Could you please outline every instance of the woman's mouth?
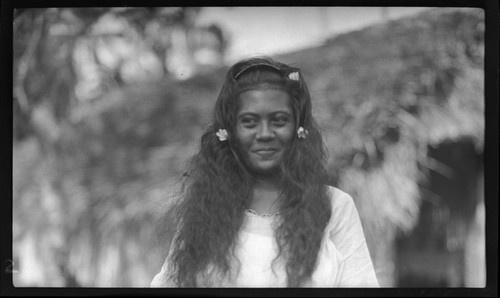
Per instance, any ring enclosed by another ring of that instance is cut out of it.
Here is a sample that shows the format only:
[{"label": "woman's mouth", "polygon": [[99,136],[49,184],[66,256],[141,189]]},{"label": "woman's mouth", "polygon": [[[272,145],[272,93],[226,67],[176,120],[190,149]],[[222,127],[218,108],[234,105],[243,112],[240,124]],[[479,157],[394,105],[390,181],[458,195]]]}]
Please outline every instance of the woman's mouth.
[{"label": "woman's mouth", "polygon": [[262,157],[268,157],[272,156],[276,151],[277,153],[277,149],[271,148],[263,148],[261,149],[253,150],[254,153]]}]

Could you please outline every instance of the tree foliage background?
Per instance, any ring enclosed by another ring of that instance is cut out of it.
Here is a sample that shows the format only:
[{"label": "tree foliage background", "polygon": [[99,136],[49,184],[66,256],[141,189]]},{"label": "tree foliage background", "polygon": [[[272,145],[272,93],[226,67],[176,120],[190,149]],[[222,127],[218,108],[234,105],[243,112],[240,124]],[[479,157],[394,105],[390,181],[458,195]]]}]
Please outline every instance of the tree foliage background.
[{"label": "tree foliage background", "polygon": [[[29,9],[16,11],[14,22],[14,240],[15,262],[19,267],[18,283],[57,286],[71,285],[94,286],[144,286],[157,268],[151,265],[155,255],[152,234],[160,200],[165,199],[169,183],[181,174],[183,162],[192,152],[192,141],[199,132],[188,127],[199,127],[208,116],[209,107],[198,101],[204,97],[214,97],[213,90],[206,92],[206,86],[217,84],[208,79],[198,80],[195,88],[187,88],[174,76],[168,56],[180,51],[171,44],[183,36],[187,46],[179,50],[193,50],[198,44],[186,38],[190,32],[209,33],[208,44],[222,55],[225,41],[215,28],[194,28],[193,21],[199,9],[151,8],[118,9],[108,8],[53,8],[49,9]],[[200,117],[190,106],[195,98],[197,106],[208,111]],[[190,103],[182,98],[193,98]]]},{"label": "tree foliage background", "polygon": [[[222,27],[197,27],[194,22],[200,8],[50,8],[16,10],[14,15],[13,182],[13,248],[16,286],[147,286],[162,264],[167,245],[158,226],[175,185],[184,172],[185,163],[196,150],[200,133],[211,116],[211,109],[223,80],[225,68],[220,65],[229,41]],[[443,14],[433,13],[339,36],[318,47],[277,57],[287,63],[294,63],[303,69],[313,94],[315,113],[323,128],[331,152],[330,165],[333,183],[353,194],[362,217],[373,258],[383,285],[392,286],[392,244],[397,233],[411,231],[417,220],[421,198],[417,187],[425,168],[431,167],[425,149],[429,144],[465,137],[473,139],[478,151],[482,151],[484,124],[482,90],[483,75],[484,17],[481,11],[453,11]]]}]

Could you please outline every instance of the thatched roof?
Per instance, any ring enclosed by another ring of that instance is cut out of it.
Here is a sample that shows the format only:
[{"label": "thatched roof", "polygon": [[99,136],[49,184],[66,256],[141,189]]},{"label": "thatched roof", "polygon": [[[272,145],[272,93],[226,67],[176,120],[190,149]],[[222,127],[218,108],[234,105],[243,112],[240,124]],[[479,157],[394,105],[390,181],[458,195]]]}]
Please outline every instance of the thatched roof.
[{"label": "thatched roof", "polygon": [[483,68],[484,42],[484,15],[481,9],[447,9],[437,8],[410,18],[394,21],[358,31],[341,35],[326,42],[323,46],[285,55],[280,60],[302,66],[311,83],[315,113],[325,131],[326,138],[331,152],[331,166],[340,187],[353,194],[367,227],[385,227],[387,223],[404,231],[411,230],[417,217],[420,196],[417,184],[420,178],[419,166],[428,166],[426,159],[427,146],[468,137],[474,141],[479,152],[484,144],[484,74]]},{"label": "thatched roof", "polygon": [[327,143],[331,153],[330,162],[334,184],[353,196],[360,214],[375,265],[382,283],[387,281],[391,266],[384,255],[391,246],[380,243],[392,241],[398,232],[410,232],[417,223],[422,195],[420,185],[424,182],[429,168],[439,172],[439,165],[427,155],[427,148],[441,143],[467,139],[475,143],[477,152],[482,152],[485,126],[484,109],[484,15],[481,9],[457,9],[437,8],[412,17],[341,35],[329,40],[322,46],[284,55],[280,59],[288,63],[294,63],[302,67],[310,82],[315,114],[325,132]]}]

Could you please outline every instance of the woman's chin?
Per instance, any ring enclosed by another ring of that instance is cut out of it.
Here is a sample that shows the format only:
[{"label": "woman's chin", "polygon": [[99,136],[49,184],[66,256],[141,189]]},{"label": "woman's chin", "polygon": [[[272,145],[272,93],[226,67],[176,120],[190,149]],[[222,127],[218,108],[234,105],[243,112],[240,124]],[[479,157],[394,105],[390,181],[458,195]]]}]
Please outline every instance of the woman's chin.
[{"label": "woman's chin", "polygon": [[253,167],[251,172],[252,172],[253,175],[258,178],[263,177],[261,178],[268,177],[275,177],[279,172],[279,166],[276,166],[272,165],[274,166],[262,167],[264,166],[258,167]]}]

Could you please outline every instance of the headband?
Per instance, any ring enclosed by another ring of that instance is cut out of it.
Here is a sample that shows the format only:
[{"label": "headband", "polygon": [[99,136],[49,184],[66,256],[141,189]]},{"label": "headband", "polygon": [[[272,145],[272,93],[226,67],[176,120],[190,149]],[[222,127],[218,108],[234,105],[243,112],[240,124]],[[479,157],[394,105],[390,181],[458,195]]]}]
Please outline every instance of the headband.
[{"label": "headband", "polygon": [[274,65],[268,63],[262,62],[261,63],[257,63],[249,65],[246,66],[242,69],[235,75],[234,74],[234,79],[237,79],[242,73],[251,68],[259,66],[266,66],[274,69],[280,72],[282,72],[280,68]]}]

